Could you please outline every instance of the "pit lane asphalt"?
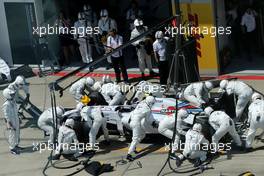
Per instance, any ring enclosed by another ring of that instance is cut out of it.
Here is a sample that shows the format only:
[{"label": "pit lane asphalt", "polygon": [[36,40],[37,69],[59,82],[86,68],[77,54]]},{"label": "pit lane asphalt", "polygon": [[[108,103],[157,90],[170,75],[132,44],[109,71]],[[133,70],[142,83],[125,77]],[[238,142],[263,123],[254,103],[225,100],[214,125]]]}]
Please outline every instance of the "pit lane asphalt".
[{"label": "pit lane asphalt", "polygon": [[[32,147],[33,143],[46,141],[43,136],[43,132],[34,125],[34,121],[30,117],[25,119],[21,125],[21,146],[26,147],[23,153],[17,156],[11,155],[9,152],[8,146],[4,132],[3,112],[1,110],[0,115],[0,165],[0,176],[9,175],[7,176],[16,175],[21,176],[36,175],[40,175],[49,155],[50,151],[33,151]],[[263,175],[264,171],[263,163],[264,161],[264,144],[260,142],[254,143],[254,147],[259,148],[255,151],[247,154],[235,152],[231,160],[227,160],[225,154],[211,163],[214,169],[205,171],[202,175],[214,176],[223,175],[238,175],[243,172],[250,170],[257,175]],[[151,175],[157,175],[158,172],[167,158],[166,150],[163,143],[160,140],[160,138],[156,138],[151,141],[146,140],[141,144],[139,145],[138,150],[142,150],[140,158],[131,164],[128,171],[123,174],[129,176],[136,175],[142,176]],[[114,166],[116,166],[116,161],[121,159],[126,156],[127,148],[130,142],[127,142],[117,136],[111,135],[112,142],[110,146],[100,146],[100,151],[91,159],[105,163],[110,163]],[[30,87],[31,101],[35,105],[42,110],[50,107],[50,95],[46,84],[58,78],[59,77],[50,76],[45,78],[33,77],[28,79],[31,85]],[[67,107],[75,107],[75,102],[66,90],[64,96],[60,99],[58,95],[57,104]],[[64,175],[76,171],[76,168],[65,170],[61,170],[50,168],[46,171],[48,175]],[[264,93],[264,86],[263,81],[259,80],[258,81],[250,80],[251,81],[244,81],[249,84],[254,88],[263,93]],[[117,176],[122,175],[127,167],[129,165],[119,165],[116,167],[114,172],[102,174],[104,175]],[[193,167],[188,162],[185,162],[179,171],[185,171]],[[5,86],[0,84],[0,103],[2,106],[3,102],[2,91]],[[73,162],[63,160],[63,163],[60,163],[59,166],[67,166],[73,164]],[[171,172],[167,166],[163,172],[164,175],[176,175]],[[65,85],[76,79],[76,77],[72,77],[63,83]],[[141,168],[137,165],[137,161],[140,161],[143,167]],[[83,171],[76,175],[83,175],[88,174],[84,171]],[[188,173],[186,174],[178,174],[181,175],[189,175],[193,173]],[[173,160],[171,165],[175,166]],[[157,144],[153,143],[157,140]],[[98,139],[103,141],[103,138]]]}]

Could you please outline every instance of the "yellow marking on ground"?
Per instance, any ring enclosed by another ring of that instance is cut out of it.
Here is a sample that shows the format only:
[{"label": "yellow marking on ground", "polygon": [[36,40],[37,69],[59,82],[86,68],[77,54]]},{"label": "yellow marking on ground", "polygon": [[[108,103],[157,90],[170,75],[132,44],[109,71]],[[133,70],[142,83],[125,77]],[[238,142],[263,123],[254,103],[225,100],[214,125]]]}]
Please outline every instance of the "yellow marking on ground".
[{"label": "yellow marking on ground", "polygon": [[219,153],[221,155],[225,155],[226,153],[226,151],[220,150]]}]

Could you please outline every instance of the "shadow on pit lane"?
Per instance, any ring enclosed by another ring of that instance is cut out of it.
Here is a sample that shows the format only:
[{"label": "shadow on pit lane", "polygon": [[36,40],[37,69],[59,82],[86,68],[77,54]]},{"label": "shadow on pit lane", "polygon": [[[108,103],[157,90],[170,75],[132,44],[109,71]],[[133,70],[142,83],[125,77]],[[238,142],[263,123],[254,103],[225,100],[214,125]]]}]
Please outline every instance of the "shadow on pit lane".
[{"label": "shadow on pit lane", "polygon": [[103,140],[101,143],[100,141],[99,148],[103,150],[102,151],[96,152],[96,155],[106,154],[111,152],[112,151],[119,150],[125,148],[129,145],[126,141],[112,140],[110,138],[110,143],[111,141],[110,145],[106,145]]},{"label": "shadow on pit lane", "polygon": [[40,151],[36,149],[35,150],[34,146],[26,146],[28,147],[23,147],[22,151],[21,149],[20,152],[21,154],[26,153],[34,153]]},{"label": "shadow on pit lane", "polygon": [[[212,166],[213,163],[213,168],[209,168],[203,171],[205,172],[201,173],[200,172],[199,168],[197,168],[193,167],[193,163],[190,162],[186,160],[181,167],[177,168],[176,163],[174,160],[170,160],[171,162],[171,167],[177,172],[175,172],[171,170],[169,172],[165,172],[162,176],[171,175],[176,173],[181,174],[189,174],[190,176],[199,175],[204,175],[206,172],[206,170],[213,169],[214,169],[215,164],[223,162],[227,160],[226,158],[220,158],[216,157],[218,158],[214,158],[214,160],[210,161],[208,161],[208,165],[211,166]],[[167,171],[169,169],[168,167]]]},{"label": "shadow on pit lane", "polygon": [[[140,158],[147,155],[148,154],[156,151],[163,147],[164,147],[165,142],[164,144],[165,139],[161,139],[161,140],[155,142],[153,138],[146,138],[140,143],[145,144],[152,144],[147,147],[141,150],[138,155],[137,158]],[[111,141],[110,145],[105,145],[104,142],[100,142],[99,148],[103,150],[95,153],[97,154],[104,154],[109,153],[112,151],[118,150],[126,148],[130,145],[130,142],[126,141],[113,140],[109,140]],[[157,139],[156,137],[155,139]],[[158,139],[160,139],[159,137]]]},{"label": "shadow on pit lane", "polygon": [[135,158],[135,159],[139,159],[147,155],[156,151],[157,151],[163,147],[162,145],[153,144],[145,148],[140,151],[138,151],[139,153]]},{"label": "shadow on pit lane", "polygon": [[37,119],[29,117],[29,118],[22,119],[22,123],[23,121],[27,121],[23,124],[25,125],[20,126],[20,129],[31,128],[39,128],[37,125]]},{"label": "shadow on pit lane", "polygon": [[[252,151],[247,151],[244,149],[241,150],[241,149],[236,148],[236,147],[231,150],[230,152],[230,156],[232,159],[233,156],[231,155],[236,154],[249,154],[255,152],[255,151],[264,150],[264,146],[259,146],[261,147],[253,148]],[[264,143],[264,140],[260,140],[260,142]]]},{"label": "shadow on pit lane", "polygon": [[[164,136],[160,134],[147,134],[145,138],[143,139],[141,143],[148,144],[154,144],[161,145],[165,146],[165,144],[169,144],[171,141],[171,140]],[[128,136],[127,138],[127,142],[129,142],[130,144],[132,136]]]}]

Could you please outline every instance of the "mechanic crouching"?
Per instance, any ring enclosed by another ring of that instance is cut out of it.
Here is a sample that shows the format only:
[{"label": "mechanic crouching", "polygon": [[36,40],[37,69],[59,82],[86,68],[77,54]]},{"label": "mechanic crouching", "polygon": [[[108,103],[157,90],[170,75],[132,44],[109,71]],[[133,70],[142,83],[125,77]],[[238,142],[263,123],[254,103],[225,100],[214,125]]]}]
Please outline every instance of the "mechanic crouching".
[{"label": "mechanic crouching", "polygon": [[[74,124],[74,120],[72,119],[67,119],[64,125],[63,125],[59,128],[58,139],[58,145],[55,151],[55,155],[51,158],[54,160],[56,160],[60,159],[61,153],[67,159],[71,161],[78,161],[77,157],[81,156],[81,154],[78,147],[79,142],[76,135],[75,131],[73,129]],[[77,147],[70,147],[74,145]]]},{"label": "mechanic crouching", "polygon": [[216,146],[216,150],[214,151],[218,151],[218,145],[220,140],[225,134],[229,133],[238,147],[241,149],[242,143],[240,137],[237,132],[235,128],[235,125],[233,121],[225,112],[221,111],[214,111],[211,107],[207,107],[204,111],[207,116],[208,114],[209,118],[209,124],[214,128],[215,132],[213,136],[212,137],[212,143]]},{"label": "mechanic crouching", "polygon": [[155,97],[162,97],[164,92],[165,92],[165,87],[163,86],[157,85],[159,84],[154,84],[150,82],[146,81],[140,81],[136,88],[136,92],[134,97],[131,101],[133,104],[137,103],[141,101],[145,98],[146,98],[146,95],[151,95]]},{"label": "mechanic crouching", "polygon": [[185,144],[184,148],[183,153],[178,156],[176,156],[176,163],[177,167],[180,167],[182,163],[185,159],[190,159],[195,161],[194,167],[197,167],[201,165],[207,158],[207,151],[205,151],[201,150],[200,146],[203,145],[209,145],[209,141],[205,138],[201,131],[202,131],[202,125],[197,123],[195,123],[192,129],[188,130],[185,136]]},{"label": "mechanic crouching", "polygon": [[106,117],[105,119],[101,110],[101,106],[100,106],[93,101],[92,101],[88,103],[88,106],[85,106],[81,111],[81,116],[83,120],[87,123],[90,128],[89,135],[89,143],[92,147],[92,151],[95,152],[94,150],[96,146],[96,137],[101,126],[103,131],[103,132],[106,143],[108,145],[110,144],[109,135],[108,128],[107,130],[106,123]]},{"label": "mechanic crouching", "polygon": [[200,107],[204,106],[209,100],[209,91],[213,89],[213,84],[211,82],[207,81],[205,82],[193,83],[186,87],[183,94],[184,95],[184,99],[188,101],[194,105]]},{"label": "mechanic crouching", "polygon": [[[61,107],[56,107],[56,112],[58,118],[60,118],[56,120],[56,117],[54,119],[53,116],[52,108],[50,108],[44,111],[40,116],[38,120],[38,127],[43,130],[46,134],[49,134],[49,138],[48,142],[51,143],[55,142],[54,141],[54,126],[56,125],[56,121],[59,123],[57,125],[59,126],[60,119],[61,119],[64,113],[64,109]],[[55,120],[55,125],[54,123]]]},{"label": "mechanic crouching", "polygon": [[83,78],[79,80],[76,82],[71,86],[69,91],[72,96],[73,94],[74,99],[78,102],[80,102],[81,99],[85,93],[85,89],[88,89],[89,92],[93,91],[92,90],[93,84],[94,86],[95,80],[93,78],[89,77],[87,78]]},{"label": "mechanic crouching", "polygon": [[237,96],[236,109],[236,117],[235,121],[239,121],[242,115],[244,110],[251,98],[253,93],[253,90],[248,85],[241,81],[237,80],[232,80],[230,81],[226,80],[222,80],[220,83],[220,91],[225,91],[228,95],[235,94],[233,95]]},{"label": "mechanic crouching", "polygon": [[103,84],[100,90],[100,94],[101,93],[108,104],[110,106],[119,105],[123,104],[123,103],[125,99],[125,97],[121,90],[120,86],[110,82],[110,83]]},{"label": "mechanic crouching", "polygon": [[[249,107],[248,117],[249,129],[246,138],[246,151],[252,151],[252,144],[255,138],[256,133],[257,129],[261,129],[264,130],[264,103],[263,96],[262,96],[258,93],[254,93],[252,96],[252,102],[250,106]],[[264,133],[262,131],[262,134],[260,136],[261,138]]]},{"label": "mechanic crouching", "polygon": [[127,156],[127,160],[132,161],[135,159],[132,157],[132,153],[136,151],[136,145],[142,141],[140,140],[143,140],[145,136],[145,132],[143,128],[142,127],[141,122],[145,117],[145,119],[149,117],[151,112],[151,109],[155,102],[155,98],[152,96],[148,96],[145,100],[141,101],[131,113],[130,122],[130,126],[132,130],[132,141],[129,148]]},{"label": "mechanic crouching", "polygon": [[[177,118],[177,125],[176,127],[177,131],[174,142],[172,146],[172,153],[176,152],[176,149],[177,151],[180,140],[180,136],[183,135],[184,135],[185,137],[186,133],[183,129],[183,127],[184,121],[182,121],[188,117],[188,113],[186,109],[181,109],[178,111]],[[158,130],[160,134],[161,134],[171,139],[173,138],[173,131],[176,118],[176,117],[171,118],[171,117],[167,118],[164,118],[159,124]]]}]

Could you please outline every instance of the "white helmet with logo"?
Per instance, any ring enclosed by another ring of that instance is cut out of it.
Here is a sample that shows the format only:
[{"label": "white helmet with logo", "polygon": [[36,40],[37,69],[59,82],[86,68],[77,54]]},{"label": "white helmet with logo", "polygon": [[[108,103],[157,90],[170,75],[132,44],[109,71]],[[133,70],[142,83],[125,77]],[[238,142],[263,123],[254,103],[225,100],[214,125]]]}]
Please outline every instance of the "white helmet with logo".
[{"label": "white helmet with logo", "polygon": [[111,79],[109,75],[105,75],[102,77],[102,81],[104,84],[112,82],[111,81]]},{"label": "white helmet with logo", "polygon": [[83,86],[86,85],[86,80],[87,79],[83,78],[79,80],[75,83],[78,84],[79,86]]},{"label": "white helmet with logo", "polygon": [[16,77],[15,82],[18,86],[19,84],[19,87],[21,87],[26,84],[26,82],[24,76],[23,76],[20,75]]},{"label": "white helmet with logo", "polygon": [[225,89],[226,88],[228,84],[228,80],[222,80],[220,83],[220,87],[221,89]]},{"label": "white helmet with logo", "polygon": [[155,99],[153,96],[147,96],[145,100],[148,105],[151,106],[155,103],[156,100]]},{"label": "white helmet with logo", "polygon": [[92,87],[94,85],[95,81],[93,78],[89,77],[87,78],[86,79],[86,85],[90,87]]},{"label": "white helmet with logo", "polygon": [[4,98],[8,100],[10,100],[14,98],[15,93],[16,92],[8,88],[6,88],[5,90],[4,88],[3,94]]},{"label": "white helmet with logo", "polygon": [[263,96],[260,94],[256,92],[254,93],[253,94],[251,98],[252,102],[256,101],[258,99],[263,99]]},{"label": "white helmet with logo", "polygon": [[209,90],[213,89],[213,85],[212,82],[208,81],[205,82],[205,87]]},{"label": "white helmet with logo", "polygon": [[210,116],[210,114],[214,111],[212,107],[206,107],[204,110],[205,114],[209,116]]},{"label": "white helmet with logo", "polygon": [[100,13],[100,17],[108,17],[108,11],[106,9],[102,9]]},{"label": "white helmet with logo", "polygon": [[72,119],[67,119],[65,123],[65,126],[69,126],[69,127],[73,128],[74,124],[74,120]]},{"label": "white helmet with logo", "polygon": [[192,129],[195,131],[200,132],[202,131],[202,125],[198,123],[195,123]]},{"label": "white helmet with logo", "polygon": [[155,38],[158,39],[162,39],[164,36],[162,31],[157,31],[155,34]]}]

